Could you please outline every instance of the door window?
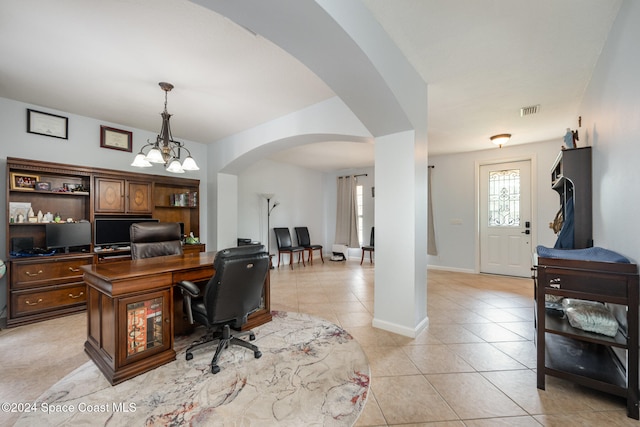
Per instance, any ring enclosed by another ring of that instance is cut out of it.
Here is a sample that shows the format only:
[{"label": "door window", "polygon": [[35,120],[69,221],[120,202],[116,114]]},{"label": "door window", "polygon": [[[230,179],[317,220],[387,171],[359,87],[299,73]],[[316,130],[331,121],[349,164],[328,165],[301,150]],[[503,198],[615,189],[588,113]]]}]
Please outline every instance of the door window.
[{"label": "door window", "polygon": [[495,227],[520,227],[520,169],[508,169],[510,170],[494,171],[489,171],[488,218],[488,225]]}]

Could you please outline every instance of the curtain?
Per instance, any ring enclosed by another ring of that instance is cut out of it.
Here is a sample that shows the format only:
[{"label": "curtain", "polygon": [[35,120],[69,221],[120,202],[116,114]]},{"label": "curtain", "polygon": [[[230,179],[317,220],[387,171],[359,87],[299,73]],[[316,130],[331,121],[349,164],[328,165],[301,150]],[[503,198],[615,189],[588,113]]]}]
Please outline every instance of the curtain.
[{"label": "curtain", "polygon": [[359,247],[357,216],[356,178],[353,176],[337,177],[338,192],[336,225],[335,244],[343,244],[352,247]]},{"label": "curtain", "polygon": [[435,233],[434,221],[433,217],[432,194],[431,184],[432,180],[431,177],[433,168],[431,165],[428,169],[428,248],[427,253],[430,255],[437,255],[437,251]]}]

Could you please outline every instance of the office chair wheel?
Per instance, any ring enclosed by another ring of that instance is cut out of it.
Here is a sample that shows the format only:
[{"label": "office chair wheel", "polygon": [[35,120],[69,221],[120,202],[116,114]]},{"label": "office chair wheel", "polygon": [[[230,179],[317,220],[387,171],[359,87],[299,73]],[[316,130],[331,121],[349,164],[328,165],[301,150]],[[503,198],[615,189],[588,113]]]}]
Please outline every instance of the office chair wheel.
[{"label": "office chair wheel", "polygon": [[263,354],[259,351],[255,351],[254,354],[254,356],[256,359],[261,357],[262,355]]},{"label": "office chair wheel", "polygon": [[189,361],[187,360],[192,360],[193,358],[193,354],[191,353],[186,353],[186,360]]},{"label": "office chair wheel", "polygon": [[212,365],[211,370],[212,374],[216,374],[220,372],[220,367],[217,365]]},{"label": "office chair wheel", "polygon": [[254,333],[251,333],[249,336],[249,340],[252,341],[256,339],[254,338],[256,338]]}]

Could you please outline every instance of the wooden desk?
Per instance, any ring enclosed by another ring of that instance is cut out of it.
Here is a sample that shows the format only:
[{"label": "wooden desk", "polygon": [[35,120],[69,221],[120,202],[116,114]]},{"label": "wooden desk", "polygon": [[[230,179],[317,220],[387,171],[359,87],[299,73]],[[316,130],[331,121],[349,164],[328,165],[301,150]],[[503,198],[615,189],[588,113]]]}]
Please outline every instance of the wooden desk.
[{"label": "wooden desk", "polygon": [[[132,261],[123,261],[83,266],[84,280],[87,285],[87,314],[88,324],[85,351],[96,364],[113,386],[118,383],[176,359],[176,354],[173,348],[176,320],[182,320],[182,305],[174,302],[173,284],[183,280],[197,282],[206,281],[214,275],[213,263],[215,252],[158,257]],[[264,293],[265,299],[264,308],[252,314],[244,328],[251,328],[270,321],[269,274],[267,274]]]}]

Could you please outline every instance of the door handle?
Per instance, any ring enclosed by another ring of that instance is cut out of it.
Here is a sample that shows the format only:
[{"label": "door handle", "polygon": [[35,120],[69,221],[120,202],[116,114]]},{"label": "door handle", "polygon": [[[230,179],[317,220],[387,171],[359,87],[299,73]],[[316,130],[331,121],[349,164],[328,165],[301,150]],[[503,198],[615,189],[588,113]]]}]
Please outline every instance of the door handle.
[{"label": "door handle", "polygon": [[530,234],[530,230],[528,229],[526,230],[521,232],[522,234],[526,234],[528,235]]}]

